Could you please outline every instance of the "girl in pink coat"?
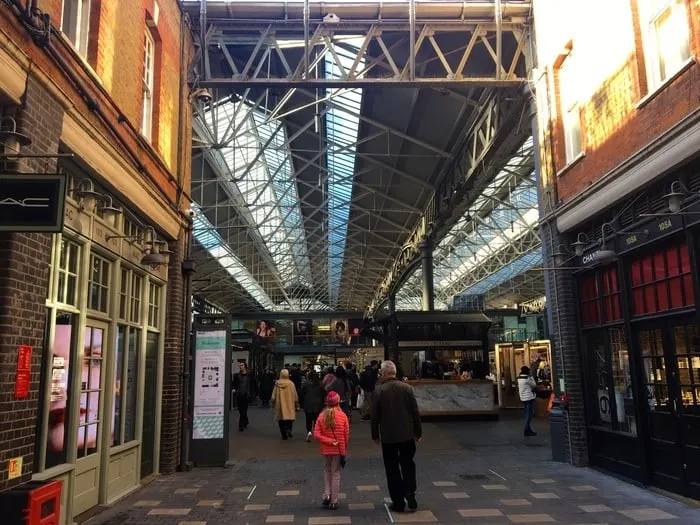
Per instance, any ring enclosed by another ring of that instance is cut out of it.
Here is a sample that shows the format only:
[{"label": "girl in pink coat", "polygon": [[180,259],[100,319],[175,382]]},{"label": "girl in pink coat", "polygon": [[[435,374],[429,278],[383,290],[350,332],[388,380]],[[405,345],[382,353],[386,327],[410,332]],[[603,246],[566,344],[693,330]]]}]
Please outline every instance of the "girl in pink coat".
[{"label": "girl in pink coat", "polygon": [[336,392],[332,391],[326,397],[327,408],[320,415],[315,426],[314,437],[320,442],[320,451],[324,458],[324,472],[325,488],[323,496],[323,506],[334,510],[338,509],[338,497],[340,489],[340,479],[341,469],[344,463],[350,436],[350,428],[349,421],[345,413],[339,408],[340,398]]}]

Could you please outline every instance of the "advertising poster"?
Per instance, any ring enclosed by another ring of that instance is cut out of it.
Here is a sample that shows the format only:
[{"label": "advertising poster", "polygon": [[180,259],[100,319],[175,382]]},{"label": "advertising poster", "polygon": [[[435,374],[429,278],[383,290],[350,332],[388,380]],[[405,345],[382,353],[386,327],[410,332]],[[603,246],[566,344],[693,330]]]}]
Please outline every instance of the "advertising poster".
[{"label": "advertising poster", "polygon": [[194,405],[193,410],[193,439],[220,439],[224,437],[224,430],[226,351],[226,330],[218,331],[198,331],[196,337]]},{"label": "advertising poster", "polygon": [[256,324],[256,336],[266,339],[274,338],[276,334],[276,329],[274,321],[268,320],[259,320]]},{"label": "advertising poster", "polygon": [[294,321],[294,331],[293,336],[295,345],[313,345],[313,319],[298,319]]},{"label": "advertising poster", "polygon": [[364,327],[364,323],[363,319],[349,319],[348,322],[348,327],[350,338],[351,344],[355,345],[359,345],[366,344],[365,337],[361,335],[361,332]]},{"label": "advertising poster", "polygon": [[346,319],[337,319],[331,321],[332,335],[332,342],[336,344],[346,345],[349,341],[348,322]]}]

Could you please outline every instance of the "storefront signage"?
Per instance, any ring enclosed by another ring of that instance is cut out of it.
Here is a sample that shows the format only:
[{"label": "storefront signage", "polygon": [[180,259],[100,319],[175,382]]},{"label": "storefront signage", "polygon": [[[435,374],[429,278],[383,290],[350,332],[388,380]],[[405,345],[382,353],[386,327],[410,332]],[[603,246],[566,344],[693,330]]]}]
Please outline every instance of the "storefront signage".
[{"label": "storefront signage", "polygon": [[18,355],[15,382],[15,399],[25,399],[29,396],[31,372],[31,362],[32,348],[29,346],[23,345],[18,348]]},{"label": "storefront signage", "polygon": [[654,219],[635,228],[636,232],[626,233],[622,233],[618,238],[618,252],[623,253],[663,237],[681,230],[683,227],[683,221],[681,216],[677,215],[666,215]]},{"label": "storefront signage", "polygon": [[9,459],[8,466],[8,479],[10,480],[15,479],[21,477],[22,471],[23,462],[23,458],[22,456]]},{"label": "storefront signage", "polygon": [[546,298],[547,297],[543,296],[520,304],[521,310],[521,316],[531,315],[535,315],[542,314],[546,307]]},{"label": "storefront signage", "polygon": [[582,266],[593,266],[597,262],[596,258],[596,254],[601,250],[599,248],[594,250],[583,254],[581,258],[581,262]]},{"label": "storefront signage", "polygon": [[59,232],[63,230],[66,180],[66,174],[0,174],[0,231],[21,232]]}]

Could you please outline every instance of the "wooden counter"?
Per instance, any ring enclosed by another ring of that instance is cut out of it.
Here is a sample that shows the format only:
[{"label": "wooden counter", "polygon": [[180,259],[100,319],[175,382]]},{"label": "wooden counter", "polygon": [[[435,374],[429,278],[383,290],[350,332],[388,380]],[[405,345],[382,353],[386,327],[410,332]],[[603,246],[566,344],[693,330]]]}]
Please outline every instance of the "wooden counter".
[{"label": "wooden counter", "polygon": [[483,415],[498,414],[498,409],[494,397],[493,381],[487,380],[410,380],[406,382],[413,387],[421,415],[428,416],[453,415]]}]

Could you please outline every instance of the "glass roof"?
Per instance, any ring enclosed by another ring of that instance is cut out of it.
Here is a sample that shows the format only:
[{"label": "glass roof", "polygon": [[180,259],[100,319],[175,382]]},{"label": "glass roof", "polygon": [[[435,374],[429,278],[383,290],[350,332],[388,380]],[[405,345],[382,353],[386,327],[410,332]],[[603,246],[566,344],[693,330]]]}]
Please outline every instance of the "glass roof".
[{"label": "glass roof", "polygon": [[[435,309],[448,309],[452,296],[463,293],[481,294],[534,267],[542,262],[541,249],[520,255],[504,264],[500,253],[537,227],[539,219],[537,192],[533,162],[533,141],[530,137],[475,200],[471,207],[451,229],[434,250]],[[397,295],[397,308],[404,304],[420,308],[422,301],[422,274],[417,270],[406,282]],[[469,283],[478,275],[486,276],[476,283]]]},{"label": "glass roof", "polygon": [[[335,307],[339,299],[350,210],[359,126],[359,115],[361,111],[362,89],[333,88],[326,94],[333,98],[335,103],[329,107],[325,120],[327,141],[333,145],[327,152],[328,177],[327,181],[328,233],[328,260],[329,304]],[[355,49],[355,52],[338,47],[334,53],[327,52],[325,56],[325,78],[342,78],[346,71],[352,68],[361,41],[347,43]],[[360,71],[364,68],[364,57],[357,66]]]},{"label": "glass roof", "polygon": [[232,180],[218,181],[234,193],[239,193],[247,206],[241,212],[251,225],[256,228],[274,262],[280,278],[287,285],[311,286],[311,273],[293,167],[290,156],[286,129],[282,121],[268,120],[266,110],[247,101],[227,99],[205,113],[205,117],[218,140],[223,141],[230,136],[231,147],[219,149]]},{"label": "glass roof", "polygon": [[272,309],[275,305],[262,287],[224,240],[197,205],[193,203],[192,208],[195,213],[193,220],[193,233],[196,240],[251,296],[265,309]]}]

